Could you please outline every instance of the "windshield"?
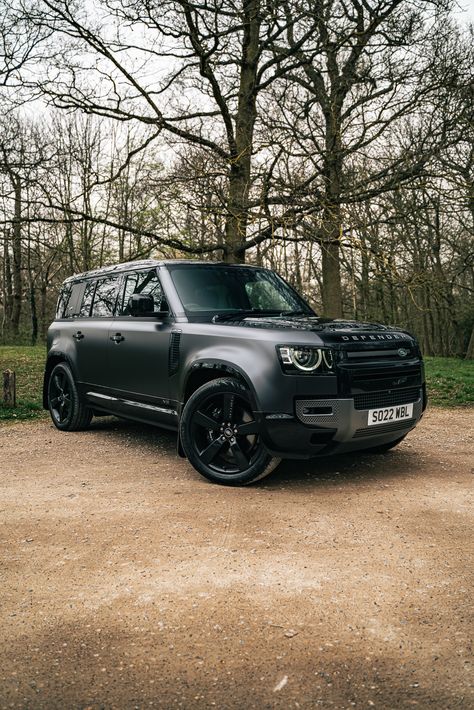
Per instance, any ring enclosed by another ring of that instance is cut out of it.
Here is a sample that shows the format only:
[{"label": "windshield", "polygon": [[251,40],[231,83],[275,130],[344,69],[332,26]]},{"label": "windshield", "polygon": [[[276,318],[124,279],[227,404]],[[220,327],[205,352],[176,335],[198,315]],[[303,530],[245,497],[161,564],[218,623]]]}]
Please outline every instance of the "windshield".
[{"label": "windshield", "polygon": [[267,313],[300,312],[310,315],[315,315],[300,296],[276,274],[266,270],[236,266],[179,264],[169,267],[173,282],[187,314],[192,315],[210,315],[236,311],[251,311],[246,316],[263,312]]}]

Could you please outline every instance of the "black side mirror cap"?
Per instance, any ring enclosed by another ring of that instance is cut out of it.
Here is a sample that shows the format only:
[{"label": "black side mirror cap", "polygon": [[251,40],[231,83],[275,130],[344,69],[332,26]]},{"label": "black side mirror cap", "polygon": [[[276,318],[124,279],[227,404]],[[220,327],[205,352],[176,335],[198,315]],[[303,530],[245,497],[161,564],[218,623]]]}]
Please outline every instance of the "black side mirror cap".
[{"label": "black side mirror cap", "polygon": [[129,311],[132,316],[136,316],[153,315],[155,306],[153,297],[149,295],[139,294],[134,294],[130,296],[128,303],[128,307]]},{"label": "black side mirror cap", "polygon": [[131,316],[149,316],[165,317],[169,315],[169,307],[167,301],[163,298],[160,311],[155,311],[155,303],[152,296],[144,294],[132,294],[128,301],[128,311]]}]

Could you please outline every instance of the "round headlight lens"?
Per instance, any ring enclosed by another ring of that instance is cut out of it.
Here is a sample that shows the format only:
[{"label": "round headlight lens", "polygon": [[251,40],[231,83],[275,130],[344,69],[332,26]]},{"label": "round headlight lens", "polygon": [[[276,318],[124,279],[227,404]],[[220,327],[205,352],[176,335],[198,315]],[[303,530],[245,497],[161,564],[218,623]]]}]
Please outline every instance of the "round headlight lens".
[{"label": "round headlight lens", "polygon": [[300,347],[302,348],[291,348],[290,351],[292,362],[298,368],[304,371],[311,371],[315,370],[320,366],[322,359],[322,353],[320,349]]}]

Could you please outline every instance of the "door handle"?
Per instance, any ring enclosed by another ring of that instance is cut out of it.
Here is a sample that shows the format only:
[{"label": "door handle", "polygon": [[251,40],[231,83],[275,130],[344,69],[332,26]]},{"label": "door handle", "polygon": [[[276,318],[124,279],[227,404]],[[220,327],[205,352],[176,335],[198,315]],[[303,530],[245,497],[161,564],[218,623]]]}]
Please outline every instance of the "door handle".
[{"label": "door handle", "polygon": [[109,338],[117,344],[125,340],[124,335],[123,337],[120,333],[117,333]]},{"label": "door handle", "polygon": [[83,333],[80,331],[76,331],[78,332],[74,333],[72,337],[77,340],[80,340],[84,338],[85,337]]}]

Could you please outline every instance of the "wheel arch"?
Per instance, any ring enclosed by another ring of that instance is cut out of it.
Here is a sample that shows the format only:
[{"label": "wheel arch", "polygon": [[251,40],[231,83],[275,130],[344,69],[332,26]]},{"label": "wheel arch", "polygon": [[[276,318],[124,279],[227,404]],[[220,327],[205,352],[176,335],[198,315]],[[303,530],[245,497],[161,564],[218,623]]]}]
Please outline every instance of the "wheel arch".
[{"label": "wheel arch", "polygon": [[[257,400],[255,390],[250,380],[243,370],[231,362],[220,359],[205,359],[193,363],[186,373],[183,382],[181,401],[179,405],[179,417],[183,408],[189,398],[198,388],[207,383],[223,377],[233,377],[239,381],[247,387],[250,393],[252,402],[252,406],[257,407]],[[182,458],[186,458],[182,445],[181,440],[180,432],[178,427],[177,453]]]},{"label": "wheel arch", "polygon": [[183,383],[181,402],[181,409],[189,398],[199,387],[208,382],[225,377],[231,377],[239,381],[247,387],[250,393],[252,401],[252,406],[257,407],[257,399],[255,389],[247,374],[238,366],[233,363],[220,359],[205,359],[193,363],[186,373]]}]

